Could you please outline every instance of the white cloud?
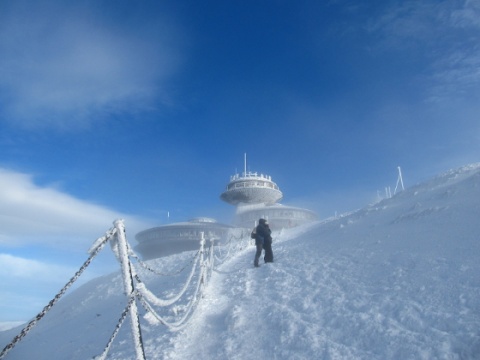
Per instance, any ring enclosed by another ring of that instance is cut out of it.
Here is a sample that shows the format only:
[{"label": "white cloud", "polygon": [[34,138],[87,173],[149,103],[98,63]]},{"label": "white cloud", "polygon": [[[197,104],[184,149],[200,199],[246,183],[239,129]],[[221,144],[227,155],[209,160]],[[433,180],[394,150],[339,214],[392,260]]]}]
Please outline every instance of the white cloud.
[{"label": "white cloud", "polygon": [[23,324],[25,322],[21,321],[11,321],[9,322],[0,322],[0,331],[3,331],[8,330],[15,327]]},{"label": "white cloud", "polygon": [[368,27],[368,30],[379,35],[383,38],[382,45],[386,47],[400,48],[404,49],[406,47],[423,42],[427,39],[431,39],[434,35],[437,24],[441,6],[437,3],[427,2],[406,1],[389,7],[378,17],[371,20]]},{"label": "white cloud", "polygon": [[78,269],[68,266],[13,255],[5,253],[0,253],[0,268],[5,270],[0,273],[0,323],[7,321],[25,320],[37,313],[43,308],[66,283],[69,277],[73,276]]},{"label": "white cloud", "polygon": [[480,92],[480,49],[478,45],[478,39],[480,35],[480,0],[462,2],[454,1],[426,1],[422,2],[414,1],[406,1],[389,7],[383,14],[370,22],[369,31],[380,38],[379,46],[381,51],[388,50],[398,51],[404,58],[407,51],[414,58],[422,58],[428,62],[424,65],[418,65],[422,78],[419,82],[424,83],[428,89],[426,98],[430,101],[437,102],[448,101],[453,99],[473,97],[477,102],[477,97]]},{"label": "white cloud", "polygon": [[8,269],[8,273],[3,272],[2,277],[6,276],[16,278],[23,280],[28,279],[32,280],[35,279],[42,279],[45,281],[56,281],[58,274],[71,273],[75,273],[76,269],[69,267],[46,263],[35,260],[22,258],[8,254],[0,254],[0,267],[4,269]]},{"label": "white cloud", "polygon": [[0,244],[7,246],[21,246],[32,245],[53,246],[62,248],[79,249],[87,250],[90,243],[103,234],[111,227],[113,220],[124,217],[127,230],[133,234],[149,226],[146,222],[127,214],[123,214],[107,208],[80,200],[53,188],[37,186],[30,175],[15,172],[0,168]]},{"label": "white cloud", "polygon": [[480,0],[468,0],[463,3],[461,7],[451,12],[451,18],[452,22],[455,26],[464,27],[471,27],[471,26],[480,28]]},{"label": "white cloud", "polygon": [[457,49],[446,55],[433,64],[434,73],[432,78],[435,80],[434,86],[432,88],[432,94],[429,100],[436,102],[443,101],[448,98],[471,97],[477,99],[477,95],[480,91],[480,48],[471,47],[467,48]]},{"label": "white cloud", "polygon": [[164,19],[157,19],[159,24],[154,27],[136,23],[133,29],[117,25],[107,19],[91,15],[89,9],[68,7],[62,3],[51,2],[48,6],[39,4],[30,6],[14,5],[0,7],[0,73],[2,80],[0,87],[0,102],[4,111],[0,115],[15,124],[30,127],[50,125],[65,128],[85,126],[107,114],[126,111],[133,112],[144,110],[161,101],[163,83],[175,72],[179,57],[178,47],[176,43],[177,30]]},{"label": "white cloud", "polygon": [[[86,252],[97,238],[104,235],[115,219],[124,218],[128,235],[152,226],[146,222],[126,214],[122,214],[106,208],[77,199],[54,188],[35,185],[32,176],[0,168],[0,270],[0,322],[29,318],[42,309],[79,269],[88,256]],[[79,286],[94,277],[119,268],[112,252],[106,247],[89,268],[73,286]],[[128,236],[128,241],[133,244],[133,236]]]}]

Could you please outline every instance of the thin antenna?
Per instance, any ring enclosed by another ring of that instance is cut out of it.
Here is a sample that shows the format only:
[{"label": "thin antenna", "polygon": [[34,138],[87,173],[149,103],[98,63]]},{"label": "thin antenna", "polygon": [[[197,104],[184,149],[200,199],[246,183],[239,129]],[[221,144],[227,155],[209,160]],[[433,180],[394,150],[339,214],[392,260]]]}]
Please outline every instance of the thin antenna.
[{"label": "thin antenna", "polygon": [[244,153],[244,176],[247,176],[247,155],[248,154]]}]

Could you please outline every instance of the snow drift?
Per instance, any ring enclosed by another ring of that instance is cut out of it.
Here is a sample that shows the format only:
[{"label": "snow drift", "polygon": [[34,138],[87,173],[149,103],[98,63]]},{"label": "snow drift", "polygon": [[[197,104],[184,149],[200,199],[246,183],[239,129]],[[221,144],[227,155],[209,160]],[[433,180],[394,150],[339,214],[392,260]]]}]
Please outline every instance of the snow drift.
[{"label": "snow drift", "polygon": [[[196,311],[188,325],[181,331],[173,332],[142,319],[142,334],[147,359],[369,359],[480,359],[480,164],[473,164],[446,173],[387,199],[345,216],[274,234],[275,262],[253,269],[254,246],[238,251],[227,261],[216,268]],[[113,330],[126,303],[120,274],[116,273],[93,280],[62,299],[25,339],[6,355],[5,359],[88,359],[101,353]],[[164,295],[171,293],[182,286],[182,277],[160,276],[138,269],[151,290]],[[135,359],[135,351],[128,325],[123,327],[110,352],[109,359]],[[151,261],[149,265],[161,271],[174,271],[190,261],[193,253],[185,253]],[[0,333],[2,349],[20,331],[21,327]],[[181,305],[173,311],[182,312]]]}]

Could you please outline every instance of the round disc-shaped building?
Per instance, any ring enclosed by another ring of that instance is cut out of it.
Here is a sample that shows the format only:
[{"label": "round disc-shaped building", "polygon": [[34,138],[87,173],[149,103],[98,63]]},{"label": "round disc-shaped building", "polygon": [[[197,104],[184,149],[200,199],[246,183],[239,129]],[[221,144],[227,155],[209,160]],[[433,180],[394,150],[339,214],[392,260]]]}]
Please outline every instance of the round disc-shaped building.
[{"label": "round disc-shaped building", "polygon": [[217,223],[214,219],[202,217],[203,218],[196,218],[186,222],[180,222],[152,228],[139,232],[135,237],[139,244],[135,248],[142,256],[143,260],[147,260],[162,257],[186,251],[198,250],[200,247],[200,241],[202,237],[202,232],[205,239],[214,239],[219,242],[226,239],[233,226]]},{"label": "round disc-shaped building", "polygon": [[263,174],[248,172],[244,172],[242,175],[238,174],[232,176],[225,191],[220,196],[222,200],[232,205],[245,204],[256,204],[260,203],[267,204],[273,204],[282,199],[283,195],[276,183],[271,180],[271,177]]},{"label": "round disc-shaped building", "polygon": [[267,219],[272,229],[277,230],[284,228],[290,228],[306,224],[318,220],[316,213],[307,209],[279,204],[265,205],[259,204],[261,205],[238,206],[235,218],[235,225],[244,228],[251,228],[257,224],[259,218]]},{"label": "round disc-shaped building", "polygon": [[242,228],[250,228],[256,225],[259,218],[267,219],[272,226],[277,229],[295,227],[317,220],[317,215],[313,212],[309,210],[290,206],[285,206],[278,203],[283,197],[283,195],[276,183],[272,181],[270,176],[251,172],[247,172],[246,155],[245,153],[244,171],[241,175],[237,174],[231,177],[226,189],[220,196],[222,200],[230,204],[235,205],[237,210],[234,221],[235,226]]}]

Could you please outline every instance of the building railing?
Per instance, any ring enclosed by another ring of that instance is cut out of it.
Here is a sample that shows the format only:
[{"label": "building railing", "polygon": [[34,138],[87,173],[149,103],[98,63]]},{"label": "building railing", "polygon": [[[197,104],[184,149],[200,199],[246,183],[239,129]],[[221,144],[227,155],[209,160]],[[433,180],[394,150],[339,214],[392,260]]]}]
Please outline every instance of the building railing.
[{"label": "building railing", "polygon": [[256,172],[246,172],[248,173],[236,174],[230,177],[230,181],[232,181],[243,178],[257,178],[264,179],[270,181],[271,181],[271,176],[265,174],[259,174]]},{"label": "building railing", "polygon": [[280,191],[278,186],[274,183],[273,182],[259,181],[238,181],[240,182],[230,183],[227,187],[227,191],[229,190],[241,188],[271,188]]}]

